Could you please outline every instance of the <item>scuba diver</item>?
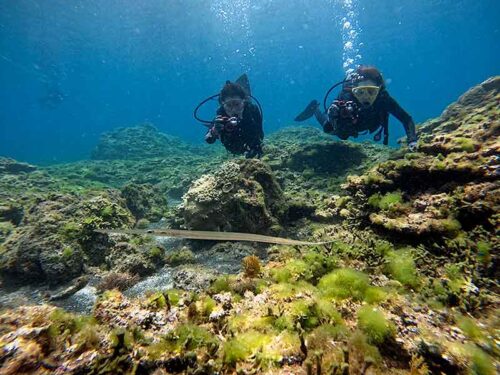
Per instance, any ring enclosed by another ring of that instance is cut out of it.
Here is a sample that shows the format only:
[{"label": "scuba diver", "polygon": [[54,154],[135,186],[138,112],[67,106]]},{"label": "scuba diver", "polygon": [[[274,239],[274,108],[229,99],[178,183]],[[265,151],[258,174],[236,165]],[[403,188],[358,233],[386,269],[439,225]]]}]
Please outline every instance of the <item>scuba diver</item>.
[{"label": "scuba diver", "polygon": [[[374,141],[380,141],[383,132],[384,137],[383,144],[388,145],[388,126],[389,114],[393,115],[403,124],[407,138],[408,147],[411,152],[416,151],[417,139],[414,123],[410,115],[391,97],[386,89],[383,77],[379,70],[372,66],[365,66],[361,65],[350,75],[342,81],[331,87],[325,96],[323,105],[325,111],[321,112],[319,102],[314,100],[307,106],[305,110],[296,117],[294,121],[305,121],[314,115],[323,128],[324,132],[335,135],[344,140],[352,136],[357,137],[359,133],[367,131],[371,134],[377,131],[374,137]],[[338,96],[327,110],[326,106],[328,96],[333,89],[342,84],[342,89]]]},{"label": "scuba diver", "polygon": [[[197,106],[194,112],[194,117],[199,121],[209,128],[205,136],[205,141],[212,145],[218,138],[226,149],[233,154],[243,155],[247,158],[259,158],[263,155],[262,147],[262,143],[264,136],[262,125],[263,119],[262,110],[259,102],[252,96],[247,75],[244,74],[234,82],[227,81],[219,94],[216,94],[206,99]],[[198,117],[197,113],[200,107],[210,100],[217,98],[220,105],[216,112],[216,117],[211,121],[203,120]],[[257,104],[252,103],[252,98]]]}]

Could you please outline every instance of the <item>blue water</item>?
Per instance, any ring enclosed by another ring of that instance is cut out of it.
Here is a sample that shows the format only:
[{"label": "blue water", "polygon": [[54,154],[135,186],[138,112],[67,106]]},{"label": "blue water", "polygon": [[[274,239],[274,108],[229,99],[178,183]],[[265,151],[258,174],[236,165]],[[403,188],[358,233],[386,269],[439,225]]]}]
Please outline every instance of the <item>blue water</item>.
[{"label": "blue water", "polygon": [[[321,99],[331,84],[343,78],[346,68],[357,63],[373,64],[380,68],[388,82],[388,90],[418,122],[439,115],[444,107],[470,87],[493,75],[499,74],[500,4],[499,0],[376,0],[70,0],[0,0],[0,154],[31,162],[50,163],[87,158],[101,133],[112,128],[150,121],[163,131],[193,142],[202,142],[204,129],[192,119],[192,109],[202,99],[218,91],[226,79],[234,79],[242,72],[248,73],[255,94],[263,104],[265,115],[264,127],[267,134],[293,124],[292,118],[313,98]],[[403,134],[402,125],[392,120],[391,145]],[[205,116],[211,117],[213,106],[205,109]],[[352,49],[346,48],[347,42],[352,42]]]}]

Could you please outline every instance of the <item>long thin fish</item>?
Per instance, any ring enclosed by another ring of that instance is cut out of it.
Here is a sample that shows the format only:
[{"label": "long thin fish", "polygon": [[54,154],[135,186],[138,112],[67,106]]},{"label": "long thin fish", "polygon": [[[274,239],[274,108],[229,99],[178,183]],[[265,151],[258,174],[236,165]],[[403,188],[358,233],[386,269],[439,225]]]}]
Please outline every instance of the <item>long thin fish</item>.
[{"label": "long thin fish", "polygon": [[147,234],[156,236],[173,237],[188,239],[190,239],[224,241],[242,241],[289,245],[320,245],[334,242],[335,241],[319,242],[309,242],[277,237],[246,233],[230,232],[198,231],[171,229],[157,229],[153,230],[129,229],[98,229],[96,232],[107,234],[132,234],[145,235]]}]

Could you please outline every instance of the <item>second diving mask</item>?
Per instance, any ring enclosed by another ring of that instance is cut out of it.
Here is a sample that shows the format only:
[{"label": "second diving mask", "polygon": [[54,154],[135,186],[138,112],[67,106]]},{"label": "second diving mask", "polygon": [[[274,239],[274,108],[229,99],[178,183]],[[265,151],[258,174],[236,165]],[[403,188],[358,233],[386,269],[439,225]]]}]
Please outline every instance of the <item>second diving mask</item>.
[{"label": "second diving mask", "polygon": [[366,106],[370,106],[373,104],[377,97],[380,91],[380,87],[378,86],[360,86],[352,88],[352,93],[357,100],[363,105]]}]

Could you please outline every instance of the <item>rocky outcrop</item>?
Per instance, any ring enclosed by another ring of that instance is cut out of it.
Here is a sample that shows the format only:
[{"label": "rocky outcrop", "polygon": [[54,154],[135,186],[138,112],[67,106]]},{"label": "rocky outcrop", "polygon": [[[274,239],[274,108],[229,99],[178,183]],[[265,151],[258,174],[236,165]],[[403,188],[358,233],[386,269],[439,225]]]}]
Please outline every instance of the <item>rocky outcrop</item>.
[{"label": "rocky outcrop", "polygon": [[267,165],[261,161],[256,159],[226,162],[216,173],[205,175],[195,181],[183,198],[183,205],[180,212],[183,218],[185,227],[189,229],[204,230],[238,231],[252,233],[271,233],[279,231],[279,223],[284,211],[284,201],[281,189],[275,180],[273,173]]},{"label": "rocky outcrop", "polygon": [[390,232],[413,236],[427,235],[437,238],[443,235],[453,237],[463,228],[469,230],[479,225],[491,230],[500,224],[497,214],[500,207],[498,198],[500,191],[500,161],[498,157],[500,150],[500,128],[498,103],[500,99],[500,77],[495,77],[468,91],[455,103],[449,106],[439,118],[426,122],[418,128],[419,140],[418,151],[380,164],[362,176],[350,176],[344,187],[354,199],[351,208],[364,207],[356,212],[367,216],[371,224]]},{"label": "rocky outcrop", "polygon": [[128,208],[137,220],[144,219],[155,222],[164,217],[167,211],[167,200],[165,194],[157,187],[151,184],[140,184],[130,183],[121,188],[121,194],[125,201]]},{"label": "rocky outcrop", "polygon": [[137,126],[119,128],[102,135],[100,141],[93,151],[91,157],[95,160],[132,159],[141,159],[158,157],[181,152],[187,153],[196,151],[196,147],[190,145],[184,142],[179,138],[164,134],[160,132],[153,125],[147,124]]},{"label": "rocky outcrop", "polygon": [[6,173],[11,174],[27,173],[35,171],[37,168],[34,166],[26,163],[20,162],[10,158],[0,157],[0,174]]},{"label": "rocky outcrop", "polygon": [[0,272],[4,281],[23,284],[45,282],[55,285],[80,275],[84,269],[84,265],[99,265],[103,263],[111,245],[106,235],[93,232],[99,228],[112,228],[129,227],[134,224],[131,214],[125,207],[123,200],[115,190],[85,197],[83,200],[79,196],[68,194],[53,194],[45,199],[41,199],[28,209],[21,222],[12,232],[3,245],[3,250],[0,256]]}]

